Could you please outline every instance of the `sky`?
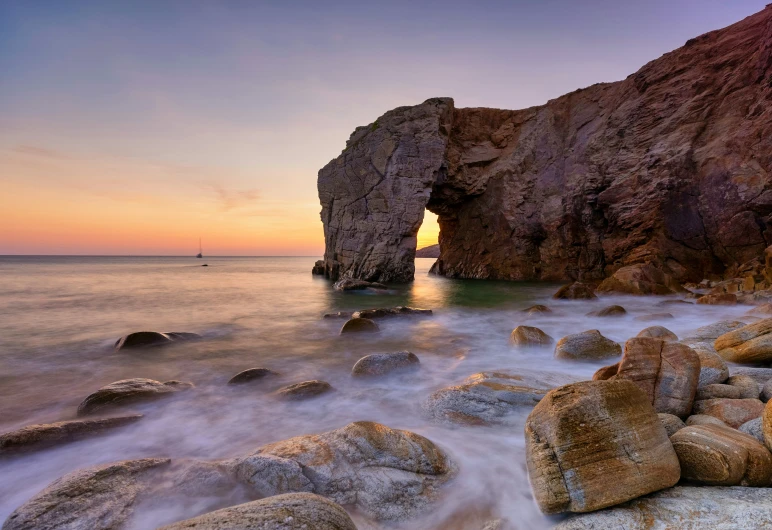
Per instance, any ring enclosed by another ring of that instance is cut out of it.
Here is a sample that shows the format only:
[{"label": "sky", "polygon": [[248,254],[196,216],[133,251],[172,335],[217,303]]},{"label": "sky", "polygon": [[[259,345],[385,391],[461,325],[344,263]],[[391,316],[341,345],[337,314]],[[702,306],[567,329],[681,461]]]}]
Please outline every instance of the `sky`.
[{"label": "sky", "polygon": [[[649,0],[395,1],[386,2],[134,0],[130,2],[0,0],[0,254],[195,255],[200,236],[207,255],[322,255],[324,245],[316,186],[316,172],[341,152],[351,132],[394,107],[419,103],[431,97],[452,96],[457,107],[526,108],[594,83],[619,80],[692,37],[729,25],[762,9],[769,0]],[[419,248],[437,241],[436,217],[429,215],[419,234]]]}]

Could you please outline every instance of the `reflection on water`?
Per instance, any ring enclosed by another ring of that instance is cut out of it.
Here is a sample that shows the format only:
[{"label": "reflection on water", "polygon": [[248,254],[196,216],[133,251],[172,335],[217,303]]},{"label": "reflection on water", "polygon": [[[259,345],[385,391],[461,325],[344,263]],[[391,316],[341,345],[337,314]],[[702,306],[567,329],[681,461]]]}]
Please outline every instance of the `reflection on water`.
[{"label": "reflection on water", "polygon": [[[471,529],[489,515],[509,517],[524,528],[547,528],[548,520],[540,515],[531,498],[524,464],[522,426],[528,411],[524,411],[514,427],[448,427],[427,422],[420,405],[432,391],[484,370],[537,370],[567,373],[586,379],[602,364],[555,361],[550,348],[524,351],[510,348],[507,336],[517,324],[536,325],[555,338],[593,328],[621,343],[647,326],[662,324],[680,335],[701,325],[742,315],[746,308],[685,305],[657,306],[658,298],[617,297],[603,301],[550,301],[557,285],[451,280],[426,275],[433,260],[417,259],[416,281],[383,294],[333,292],[328,281],[309,275],[314,258],[207,258],[208,268],[189,258],[7,258],[0,259],[0,379],[0,432],[30,424],[73,418],[79,401],[102,385],[124,378],[178,379],[195,382],[197,388],[162,402],[134,407],[147,415],[139,422],[114,434],[0,462],[0,520],[62,473],[99,463],[148,456],[190,457],[212,459],[236,456],[266,443],[297,435],[334,429],[352,421],[369,420],[419,432],[445,448],[461,468],[459,476],[445,488],[442,501],[425,518],[401,523],[398,528],[448,528],[448,516]],[[433,318],[383,320],[381,334],[338,336],[342,320],[320,318],[325,312],[403,305],[435,309]],[[421,359],[421,371],[371,382],[350,378],[350,368],[364,354],[411,349]],[[200,332],[207,340],[141,352],[113,352],[112,345],[118,336],[141,329]],[[337,391],[313,401],[282,403],[267,394],[279,386],[310,379],[328,380]],[[226,387],[227,380],[240,370],[261,365],[283,374],[275,380],[247,388]],[[193,515],[203,508],[180,503],[142,516],[138,528],[147,528]],[[617,302],[630,312],[626,317],[601,319],[584,316],[588,311]],[[549,304],[555,313],[528,317],[520,310],[535,303]],[[667,311],[676,318],[642,323],[634,317]]]}]

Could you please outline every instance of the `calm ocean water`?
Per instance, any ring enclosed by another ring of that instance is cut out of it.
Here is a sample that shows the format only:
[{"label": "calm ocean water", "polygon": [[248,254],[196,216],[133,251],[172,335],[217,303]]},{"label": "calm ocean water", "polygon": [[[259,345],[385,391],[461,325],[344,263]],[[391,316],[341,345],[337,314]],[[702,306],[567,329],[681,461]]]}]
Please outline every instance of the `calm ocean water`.
[{"label": "calm ocean water", "polygon": [[[600,301],[551,301],[557,285],[443,279],[426,274],[433,260],[417,259],[416,282],[390,290],[388,294],[335,293],[328,282],[309,274],[315,258],[228,258],[0,257],[0,433],[29,424],[72,419],[82,398],[107,383],[126,378],[176,379],[195,382],[196,389],[153,404],[131,407],[147,415],[139,422],[112,434],[0,462],[0,521],[55,478],[76,469],[122,459],[158,456],[216,459],[241,455],[261,445],[299,435],[330,430],[358,420],[371,420],[423,434],[444,448],[460,466],[459,476],[446,486],[441,502],[425,517],[401,523],[393,528],[449,528],[448,519],[467,514],[463,527],[473,528],[490,516],[504,516],[524,528],[547,528],[549,523],[532,502],[525,467],[522,425],[528,412],[524,410],[515,427],[442,426],[429,422],[420,407],[432,390],[459,383],[473,373],[485,370],[551,371],[588,379],[601,363],[572,363],[553,359],[551,348],[523,351],[508,346],[509,332],[519,324],[535,325],[556,338],[593,328],[621,343],[649,325],[662,324],[681,336],[691,329],[722,319],[740,317],[748,308],[686,305],[656,307],[657,297],[617,297]],[[326,312],[407,305],[436,310],[433,318],[382,320],[382,333],[363,336],[339,336],[342,320],[320,318]],[[420,372],[373,381],[351,379],[351,367],[363,355],[408,349],[420,357]],[[120,335],[141,330],[197,332],[206,340],[141,352],[115,352],[111,346]],[[329,381],[337,391],[308,402],[277,403],[266,394],[276,387],[313,378]],[[226,387],[227,380],[242,369],[263,366],[283,374],[274,382],[249,389]],[[149,528],[198,514],[206,507],[181,504],[141,516],[136,528]],[[584,313],[612,303],[625,305],[630,315],[612,320],[587,317]],[[522,308],[542,302],[556,310],[553,314],[526,318]],[[650,322],[635,321],[635,316],[670,311],[676,318]]]}]

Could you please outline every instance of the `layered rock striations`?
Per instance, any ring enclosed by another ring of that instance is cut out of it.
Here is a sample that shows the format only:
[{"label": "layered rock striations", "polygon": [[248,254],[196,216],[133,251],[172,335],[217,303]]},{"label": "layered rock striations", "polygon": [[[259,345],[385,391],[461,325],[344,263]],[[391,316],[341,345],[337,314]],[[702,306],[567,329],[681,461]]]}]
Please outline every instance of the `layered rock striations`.
[{"label": "layered rock striations", "polygon": [[374,281],[411,281],[416,237],[426,208],[439,215],[441,252],[433,271],[451,277],[527,280],[603,279],[625,265],[650,262],[678,281],[694,281],[732,269],[759,256],[772,241],[772,69],[772,6],[768,8],[731,26],[692,39],[619,82],[597,84],[525,110],[455,108],[451,98],[432,99],[413,107],[399,107],[352,134],[343,153],[319,172],[318,185],[326,243],[324,273],[332,279],[351,277]]}]

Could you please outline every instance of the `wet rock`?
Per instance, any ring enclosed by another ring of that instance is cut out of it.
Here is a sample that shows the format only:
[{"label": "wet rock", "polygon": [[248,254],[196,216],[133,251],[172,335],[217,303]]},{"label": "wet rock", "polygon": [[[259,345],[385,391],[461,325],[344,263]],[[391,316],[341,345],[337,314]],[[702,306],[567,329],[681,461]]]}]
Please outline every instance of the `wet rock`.
[{"label": "wet rock", "polygon": [[772,481],[772,456],[768,450],[752,436],[724,426],[704,425],[688,427],[671,436],[670,440],[679,458],[682,478],[703,484],[718,486],[738,486],[768,487]]},{"label": "wet rock", "polygon": [[[377,520],[398,520],[410,516],[423,509],[437,497],[439,487],[453,475],[455,467],[444,452],[429,440],[412,432],[393,429],[374,422],[356,422],[339,429],[315,435],[300,436],[261,447],[250,455],[232,460],[228,464],[239,478],[248,485],[257,488],[261,495],[281,494],[299,489],[324,496],[340,504],[354,506],[367,516]],[[267,476],[278,478],[273,482],[266,481]]]},{"label": "wet rock", "polygon": [[627,312],[622,306],[616,305],[612,305],[596,311],[589,312],[586,316],[597,317],[608,317],[623,316],[627,314]]},{"label": "wet rock", "polygon": [[510,336],[510,341],[513,345],[525,347],[548,346],[554,343],[554,339],[545,333],[541,329],[534,327],[521,325],[514,329]]},{"label": "wet rock", "polygon": [[575,282],[573,283],[562,287],[554,294],[553,298],[558,299],[568,299],[572,300],[577,299],[596,299],[597,297],[595,294],[593,285],[581,282]]},{"label": "wet rock", "polygon": [[766,443],[765,442],[763,433],[762,422],[762,418],[756,418],[741,425],[738,429],[741,432],[745,433],[754,437],[758,441],[762,444]]},{"label": "wet rock", "polygon": [[374,321],[367,318],[352,318],[346,322],[341,329],[340,334],[353,333],[374,333],[380,331],[380,327]]},{"label": "wet rock", "polygon": [[745,326],[745,322],[725,320],[701,327],[687,334],[684,340],[697,342],[704,341],[713,341],[722,335]]},{"label": "wet rock", "polygon": [[672,319],[675,317],[670,313],[654,313],[650,314],[642,315],[635,317],[635,321],[648,322],[660,320],[665,320]]},{"label": "wet rock", "polygon": [[665,300],[661,301],[656,304],[658,306],[681,305],[693,305],[693,302],[687,300],[677,299],[668,299],[670,300]]},{"label": "wet rock", "polygon": [[40,424],[27,426],[17,430],[0,434],[0,456],[42,449],[75,441],[92,436],[102,434],[107,431],[133,423],[142,418],[142,414],[129,415],[95,419],[65,421],[48,424]]},{"label": "wet rock", "polygon": [[327,313],[323,315],[323,319],[350,319],[354,313],[350,311],[340,311],[335,313]]},{"label": "wet rock", "polygon": [[619,355],[623,352],[621,346],[617,343],[605,337],[597,330],[589,330],[584,332],[570,335],[564,337],[558,341],[554,354],[556,358],[573,360],[590,359],[602,359]]},{"label": "wet rock", "polygon": [[376,376],[385,375],[397,371],[403,371],[409,369],[414,369],[418,367],[420,362],[417,356],[411,352],[407,351],[399,351],[401,352],[373,354],[368,355],[358,360],[352,370],[352,376]]},{"label": "wet rock", "polygon": [[726,383],[740,389],[741,393],[740,398],[745,399],[759,399],[760,395],[759,385],[751,376],[739,374],[741,375],[734,375],[729,378]]},{"label": "wet rock", "polygon": [[651,530],[655,529],[670,530],[674,529],[689,530],[755,530],[772,527],[772,489],[744,487],[722,487],[676,486],[616,507],[592,513],[574,516],[554,526],[552,530]]},{"label": "wet rock", "polygon": [[641,337],[654,338],[666,341],[678,341],[677,335],[663,326],[651,326],[644,329],[638,333],[637,337]]},{"label": "wet rock", "polygon": [[716,417],[703,414],[695,414],[688,417],[685,423],[688,426],[711,425],[728,426],[725,422]]},{"label": "wet rock", "polygon": [[554,312],[547,306],[538,304],[522,310],[530,315],[543,314],[548,314]]},{"label": "wet rock", "polygon": [[148,331],[137,332],[131,333],[117,340],[114,346],[116,350],[148,348],[170,344],[174,342],[181,341],[193,340],[201,338],[199,334],[182,332],[167,332],[165,333]]},{"label": "wet rock", "polygon": [[158,469],[169,464],[170,460],[157,458],[124,461],[73,472],[55,481],[12,513],[3,525],[3,530],[110,530],[122,527],[131,515],[138,498]]},{"label": "wet rock", "polygon": [[526,462],[534,497],[541,511],[548,514],[564,512],[586,512],[612,506],[673,485],[681,478],[678,460],[663,425],[642,391],[630,380],[588,381],[571,384],[550,391],[533,410],[526,421]]},{"label": "wet rock", "polygon": [[312,275],[319,275],[324,276],[325,274],[325,269],[324,260],[317,260],[312,268]]},{"label": "wet rock", "polygon": [[737,305],[737,296],[733,294],[725,293],[723,294],[708,294],[699,298],[696,302],[697,304],[714,305]]},{"label": "wet rock", "polygon": [[698,388],[695,398],[695,401],[720,398],[738,399],[742,399],[742,389],[726,384],[710,384]]},{"label": "wet rock", "polygon": [[337,291],[347,291],[371,289],[378,290],[387,290],[386,286],[380,283],[348,278],[337,281],[333,286],[333,289]]},{"label": "wet rock", "polygon": [[624,352],[616,373],[608,378],[614,380],[627,379],[632,381],[642,389],[658,412],[670,413],[682,418],[686,417],[691,410],[699,381],[700,367],[699,357],[692,349],[682,344],[650,338],[632,338],[626,342]]},{"label": "wet rock", "polygon": [[228,382],[229,385],[235,385],[249,383],[263,380],[267,378],[275,377],[279,375],[278,373],[266,368],[260,367],[245,370],[232,377]]},{"label": "wet rock", "polygon": [[342,507],[321,496],[309,493],[288,493],[225,508],[190,519],[162,527],[158,530],[181,530],[186,529],[211,530],[356,530],[356,526]]},{"label": "wet rock", "polygon": [[620,268],[611,276],[603,281],[597,288],[597,292],[630,294],[637,295],[666,295],[685,291],[681,285],[669,275],[650,264],[635,264]]},{"label": "wet rock", "polygon": [[731,427],[737,428],[744,423],[760,416],[764,409],[764,405],[759,399],[734,399],[718,398],[698,401],[694,403],[694,413],[713,416],[721,420]]},{"label": "wet rock", "polygon": [[175,393],[193,388],[193,384],[189,382],[183,382],[175,380],[164,382],[141,378],[135,378],[115,382],[101,388],[87,397],[78,407],[78,416],[88,415],[118,407],[142,402],[146,402],[169,396]]},{"label": "wet rock", "polygon": [[772,317],[742,327],[719,336],[715,341],[714,346],[718,354],[726,360],[742,364],[764,363],[772,361]]},{"label": "wet rock", "polygon": [[283,399],[290,400],[301,400],[316,397],[333,390],[333,388],[328,382],[317,380],[311,380],[290,385],[282,388],[276,391],[275,395]]},{"label": "wet rock", "polygon": [[658,413],[658,416],[661,422],[667,433],[668,437],[672,436],[674,433],[686,427],[686,424],[679,418],[671,414],[663,413]]},{"label": "wet rock", "polygon": [[430,309],[425,309],[402,306],[396,306],[398,307],[359,310],[352,315],[353,318],[359,318],[376,319],[400,316],[431,316],[434,312]]}]

